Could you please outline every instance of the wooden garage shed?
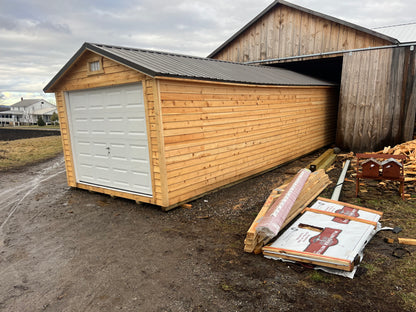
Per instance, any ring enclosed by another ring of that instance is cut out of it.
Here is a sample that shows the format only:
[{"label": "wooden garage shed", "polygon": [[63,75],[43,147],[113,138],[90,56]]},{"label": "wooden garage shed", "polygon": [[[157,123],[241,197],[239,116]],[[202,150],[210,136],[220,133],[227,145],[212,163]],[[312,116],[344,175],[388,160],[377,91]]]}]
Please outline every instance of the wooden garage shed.
[{"label": "wooden garage shed", "polygon": [[267,170],[333,142],[335,134],[337,107],[337,87],[329,83],[283,69],[253,66],[168,53],[95,44],[85,43],[43,90],[55,93],[60,121],[68,181],[70,186],[158,205],[168,209],[213,190]]}]

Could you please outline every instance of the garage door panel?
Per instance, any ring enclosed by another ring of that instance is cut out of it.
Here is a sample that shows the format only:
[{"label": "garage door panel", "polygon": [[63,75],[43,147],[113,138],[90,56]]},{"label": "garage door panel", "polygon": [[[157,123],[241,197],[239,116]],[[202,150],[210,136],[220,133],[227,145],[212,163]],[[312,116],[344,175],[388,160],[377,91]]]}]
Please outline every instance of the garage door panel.
[{"label": "garage door panel", "polygon": [[149,195],[152,193],[149,154],[144,104],[141,84],[72,92],[68,92],[68,110],[71,114],[71,125],[72,141],[75,158],[76,175],[78,182],[97,184],[106,187]]}]

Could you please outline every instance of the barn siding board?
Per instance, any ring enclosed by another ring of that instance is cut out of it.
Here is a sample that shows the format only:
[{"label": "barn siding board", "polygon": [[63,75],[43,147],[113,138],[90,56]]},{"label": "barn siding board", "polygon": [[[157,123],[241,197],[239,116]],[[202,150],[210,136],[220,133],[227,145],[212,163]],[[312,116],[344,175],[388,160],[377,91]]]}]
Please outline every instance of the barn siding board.
[{"label": "barn siding board", "polygon": [[[260,18],[226,45],[214,55],[211,56],[217,59],[236,62],[242,62],[281,58],[293,56],[299,56],[317,53],[331,52],[352,49],[380,46],[393,44],[388,40],[353,28],[319,16],[284,5],[278,5]],[[248,52],[246,53],[235,53],[237,44],[243,46],[245,42],[250,42]],[[269,42],[271,38],[274,42]]]},{"label": "barn siding board", "polygon": [[282,163],[330,143],[334,138],[336,122],[336,98],[334,88],[322,87],[273,87],[220,85],[197,82],[174,81],[160,79],[160,93],[167,175],[169,190],[169,205],[177,202],[217,188],[220,184],[224,185],[252,175],[252,171],[262,171]]},{"label": "barn siding board", "polygon": [[[357,152],[364,151],[376,151],[388,145],[394,145],[403,141],[412,139],[416,105],[415,96],[416,89],[414,76],[415,64],[410,55],[414,55],[414,51],[410,51],[409,47],[396,47],[398,48],[381,49],[348,53],[344,56],[340,95],[340,108],[338,117],[337,144],[343,147]],[[403,125],[406,124],[406,117],[409,127],[405,129]]]},{"label": "barn siding board", "polygon": [[416,81],[415,77],[416,73],[415,51],[406,50],[405,59],[404,77],[402,91],[403,89],[403,98],[402,105],[401,120],[403,120],[403,126],[401,136],[401,141],[407,141],[412,139],[414,130],[416,110]]}]

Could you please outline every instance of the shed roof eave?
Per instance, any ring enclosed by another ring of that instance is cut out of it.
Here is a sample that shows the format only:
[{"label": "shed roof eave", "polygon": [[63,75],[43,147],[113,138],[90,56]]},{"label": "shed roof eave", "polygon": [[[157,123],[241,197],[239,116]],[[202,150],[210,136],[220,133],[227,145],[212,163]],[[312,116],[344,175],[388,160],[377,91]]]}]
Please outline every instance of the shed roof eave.
[{"label": "shed roof eave", "polygon": [[271,87],[295,87],[299,88],[304,87],[334,87],[339,85],[328,81],[322,81],[322,83],[299,84],[289,83],[264,83],[245,81],[223,80],[215,79],[200,77],[187,77],[171,75],[158,75],[152,78],[161,80],[164,79],[169,80],[188,81],[208,83],[218,84],[233,85],[258,86]]}]

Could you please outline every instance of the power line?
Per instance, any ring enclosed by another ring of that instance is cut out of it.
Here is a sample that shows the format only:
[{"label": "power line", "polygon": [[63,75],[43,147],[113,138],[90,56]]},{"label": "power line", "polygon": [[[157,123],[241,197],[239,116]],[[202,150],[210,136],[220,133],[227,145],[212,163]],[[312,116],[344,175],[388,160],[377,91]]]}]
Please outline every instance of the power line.
[{"label": "power line", "polygon": [[414,22],[411,22],[399,24],[392,25],[382,26],[372,28],[373,30],[377,29],[386,28],[392,27],[403,26],[412,25],[416,24],[416,21],[412,21]]}]

